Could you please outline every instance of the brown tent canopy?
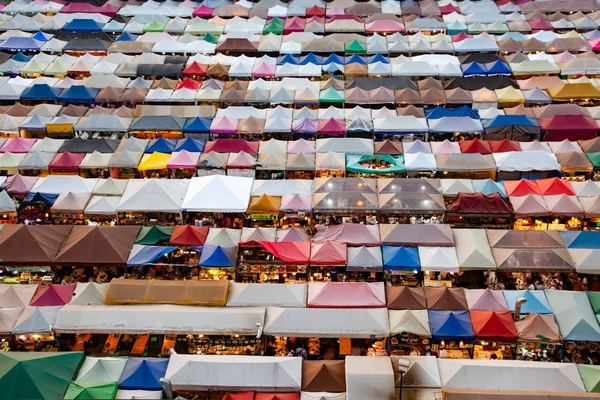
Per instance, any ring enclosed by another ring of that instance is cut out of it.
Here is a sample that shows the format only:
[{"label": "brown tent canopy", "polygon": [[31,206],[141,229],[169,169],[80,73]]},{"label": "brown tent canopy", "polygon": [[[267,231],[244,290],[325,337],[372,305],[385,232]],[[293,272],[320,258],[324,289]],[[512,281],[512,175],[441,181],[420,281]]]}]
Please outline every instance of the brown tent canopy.
[{"label": "brown tent canopy", "polygon": [[403,107],[398,107],[396,110],[396,114],[399,116],[413,116],[419,118],[425,118],[425,113],[423,108],[422,107],[418,107],[411,104],[407,106]]},{"label": "brown tent canopy", "polygon": [[224,307],[226,303],[229,290],[229,281],[220,280],[196,281],[138,280],[130,280],[114,279],[110,282],[106,297],[105,303],[113,305],[120,304],[176,304],[183,305]]},{"label": "brown tent canopy", "polygon": [[462,288],[432,287],[424,287],[427,303],[428,310],[468,310],[464,289]]},{"label": "brown tent canopy", "polygon": [[118,102],[125,90],[124,89],[108,86],[108,87],[101,89],[99,93],[95,97],[96,102]]},{"label": "brown tent canopy", "polygon": [[488,230],[486,231],[491,248],[564,248],[565,246],[558,231],[532,231],[510,230]]},{"label": "brown tent canopy", "polygon": [[456,89],[447,90],[445,91],[446,101],[447,104],[472,104],[473,100],[471,92],[461,88],[454,88]]},{"label": "brown tent canopy", "polygon": [[594,166],[583,152],[571,152],[567,153],[559,153],[555,154],[563,172],[579,172],[581,171],[590,172],[594,170]]},{"label": "brown tent canopy", "polygon": [[345,361],[341,360],[327,360],[313,361],[303,360],[302,367],[302,391],[307,392],[323,392],[338,393],[346,391],[345,368]]},{"label": "brown tent canopy", "polygon": [[403,154],[402,142],[394,142],[387,139],[383,141],[375,143],[375,154],[385,154],[396,155]]},{"label": "brown tent canopy", "polygon": [[71,226],[29,225],[0,225],[0,262],[4,265],[37,264],[38,265],[50,265],[71,230]]},{"label": "brown tent canopy", "polygon": [[171,79],[163,77],[163,78],[154,81],[152,84],[151,88],[154,89],[159,88],[167,90],[173,90],[177,87],[178,81],[174,79]]},{"label": "brown tent canopy", "polygon": [[428,77],[417,82],[419,90],[425,90],[433,88],[441,90],[443,90],[443,87],[442,82],[432,77]]},{"label": "brown tent canopy", "polygon": [[542,314],[531,313],[522,320],[515,322],[516,327],[520,341],[535,342],[556,342],[560,343],[561,339],[559,327],[555,319],[553,314]]},{"label": "brown tent canopy", "polygon": [[579,140],[578,143],[583,151],[584,152],[586,153],[591,152],[600,152],[600,137],[598,137],[593,139],[587,140]]},{"label": "brown tent canopy", "polygon": [[133,102],[137,103],[140,102],[144,102],[149,90],[133,87],[124,91],[121,96],[119,100],[122,102]]},{"label": "brown tent canopy", "polygon": [[257,44],[251,42],[247,39],[239,38],[228,38],[216,45],[216,51],[219,52],[248,53],[258,53]]},{"label": "brown tent canopy", "polygon": [[59,251],[54,260],[54,264],[61,265],[100,265],[104,264],[119,265],[125,265],[132,247],[140,230],[140,226],[118,226],[114,227],[102,226],[74,226]]},{"label": "brown tent canopy", "polygon": [[417,224],[406,225],[390,224],[379,224],[380,234],[383,245],[390,245],[417,246],[438,246],[447,247],[454,246],[454,240],[449,225],[445,225],[439,224],[435,225]]},{"label": "brown tent canopy", "polygon": [[33,108],[33,106],[27,106],[20,103],[17,103],[11,106],[10,106],[5,110],[4,114],[6,114],[15,117],[24,117],[29,115]]},{"label": "brown tent canopy", "polygon": [[393,310],[423,310],[427,309],[427,306],[424,289],[422,287],[418,288],[413,288],[405,286],[386,286],[386,294],[387,308]]}]

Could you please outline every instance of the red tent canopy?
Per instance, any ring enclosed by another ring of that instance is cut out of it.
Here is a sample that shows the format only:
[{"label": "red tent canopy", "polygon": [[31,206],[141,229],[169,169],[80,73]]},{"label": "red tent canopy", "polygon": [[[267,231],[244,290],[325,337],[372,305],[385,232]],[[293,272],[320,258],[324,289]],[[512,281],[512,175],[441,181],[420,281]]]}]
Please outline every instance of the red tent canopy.
[{"label": "red tent canopy", "polygon": [[548,178],[534,181],[538,187],[540,194],[545,195],[558,195],[565,194],[570,196],[574,196],[575,194],[571,186],[567,181],[557,178]]},{"label": "red tent canopy", "polygon": [[521,149],[518,142],[510,140],[506,138],[498,141],[490,141],[488,142],[493,153],[511,152],[516,151],[521,151]]},{"label": "red tent canopy", "polygon": [[255,395],[254,400],[300,400],[300,393],[295,392],[297,393],[255,393]]},{"label": "red tent canopy", "polygon": [[259,242],[260,245],[280,260],[288,263],[297,264],[306,264],[309,262],[311,247],[309,242]]},{"label": "red tent canopy", "polygon": [[347,253],[346,244],[344,243],[332,241],[327,241],[320,243],[311,243],[311,247],[310,264],[315,265],[345,265],[347,261]]},{"label": "red tent canopy", "polygon": [[179,81],[174,89],[177,90],[184,88],[191,90],[198,90],[202,87],[202,82],[200,81],[189,78],[185,78],[183,81]]},{"label": "red tent canopy", "polygon": [[516,341],[518,336],[511,312],[509,311],[469,311],[474,332],[476,339],[481,339],[503,341]]},{"label": "red tent canopy", "polygon": [[212,151],[219,153],[238,153],[242,151],[249,153],[254,154],[258,153],[259,142],[249,142],[244,139],[216,139],[216,140],[207,142],[205,147],[202,153],[209,153]]},{"label": "red tent canopy", "polygon": [[251,392],[242,392],[235,394],[227,393],[223,398],[223,400],[254,400],[255,398],[255,394],[252,390]]},{"label": "red tent canopy", "polygon": [[72,299],[76,284],[64,285],[59,285],[53,284],[49,286],[38,285],[37,290],[30,303],[30,306],[62,306],[69,303]]},{"label": "red tent canopy", "polygon": [[204,226],[200,227],[189,225],[183,226],[175,226],[170,239],[169,245],[176,246],[203,246],[206,240],[208,234],[209,228],[208,226]]},{"label": "red tent canopy", "polygon": [[208,68],[208,65],[199,63],[195,61],[194,62],[186,66],[182,72],[183,76],[202,76],[202,77],[206,76],[206,72]]},{"label": "red tent canopy", "polygon": [[319,120],[318,125],[318,134],[344,134],[346,130],[346,126],[345,121],[331,118],[327,120]]},{"label": "red tent canopy", "polygon": [[455,201],[447,207],[448,212],[466,214],[514,214],[512,206],[498,193],[494,193],[487,195],[480,193],[459,193]]},{"label": "red tent canopy", "polygon": [[488,141],[481,140],[477,138],[473,140],[467,141],[459,141],[460,148],[462,153],[468,153],[491,154],[492,152]]},{"label": "red tent canopy", "polygon": [[49,165],[49,170],[73,171],[77,171],[80,164],[86,155],[85,153],[75,153],[65,152],[63,153],[57,153],[53,160]]},{"label": "red tent canopy", "polygon": [[594,119],[581,115],[556,115],[549,118],[539,118],[538,121],[543,131],[546,132],[543,138],[544,141],[562,141],[566,139],[571,141],[592,139],[595,138],[600,130]]},{"label": "red tent canopy", "polygon": [[529,21],[530,27],[531,25],[532,30],[548,30],[553,31],[554,29],[553,25],[550,22],[540,18],[540,19]]},{"label": "red tent canopy", "polygon": [[325,15],[325,8],[322,8],[315,5],[307,9],[306,10],[306,14],[305,12],[306,17],[314,17],[312,16],[324,17]]},{"label": "red tent canopy", "polygon": [[517,181],[503,181],[506,192],[508,196],[523,196],[533,194],[541,194],[540,188],[538,186],[534,181],[522,179]]}]

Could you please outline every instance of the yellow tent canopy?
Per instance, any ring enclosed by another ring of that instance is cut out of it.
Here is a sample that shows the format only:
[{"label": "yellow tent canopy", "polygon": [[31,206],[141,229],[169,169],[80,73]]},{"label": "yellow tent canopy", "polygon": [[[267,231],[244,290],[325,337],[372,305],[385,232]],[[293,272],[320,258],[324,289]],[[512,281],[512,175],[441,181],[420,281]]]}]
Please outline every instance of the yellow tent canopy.
[{"label": "yellow tent canopy", "polygon": [[600,90],[595,86],[588,82],[586,83],[567,83],[562,86],[548,88],[547,90],[552,100],[561,101],[592,99],[596,100],[600,98]]},{"label": "yellow tent canopy", "polygon": [[251,197],[249,205],[247,211],[248,214],[262,214],[275,213],[279,212],[281,205],[281,197],[275,196],[271,196],[264,194],[259,197]]},{"label": "yellow tent canopy", "polygon": [[155,152],[150,154],[144,154],[138,166],[139,171],[153,170],[157,170],[166,169],[168,161],[171,155],[164,153]]},{"label": "yellow tent canopy", "polygon": [[525,99],[521,91],[511,86],[507,86],[506,88],[498,89],[494,90],[498,99],[498,103],[499,107],[514,106],[525,103]]}]

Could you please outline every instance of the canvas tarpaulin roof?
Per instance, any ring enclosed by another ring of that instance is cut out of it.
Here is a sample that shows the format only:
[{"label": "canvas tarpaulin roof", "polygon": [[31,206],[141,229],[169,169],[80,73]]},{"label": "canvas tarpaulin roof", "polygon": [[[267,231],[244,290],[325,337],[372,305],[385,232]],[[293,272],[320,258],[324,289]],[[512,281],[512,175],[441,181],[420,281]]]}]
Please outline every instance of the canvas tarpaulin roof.
[{"label": "canvas tarpaulin roof", "polygon": [[507,341],[516,341],[518,336],[512,315],[509,311],[491,311],[473,310],[469,312],[476,339]]},{"label": "canvas tarpaulin roof", "polygon": [[427,309],[425,294],[423,288],[413,288],[405,286],[386,286],[386,294],[387,308],[391,310],[423,310]]},{"label": "canvas tarpaulin roof", "polygon": [[307,360],[303,360],[302,367],[302,390],[308,392],[324,392],[337,393],[346,391],[345,368],[345,361],[341,360],[317,360],[311,361]]},{"label": "canvas tarpaulin roof", "polygon": [[428,310],[389,310],[388,315],[390,327],[390,335],[394,336],[405,332],[422,337],[431,337],[429,322]]},{"label": "canvas tarpaulin roof", "polygon": [[380,400],[395,400],[394,379],[394,374],[391,361],[388,357],[366,357],[346,356],[346,388],[347,400],[358,400],[370,398],[376,398]]},{"label": "canvas tarpaulin roof", "polygon": [[182,180],[158,179],[131,179],[128,184],[117,208],[119,212],[155,212],[180,213],[184,197],[188,190],[189,181],[184,179]]},{"label": "canvas tarpaulin roof", "polygon": [[379,224],[380,235],[382,244],[387,245],[422,246],[453,246],[454,242],[449,225],[437,225],[415,224],[408,225],[386,224]]},{"label": "canvas tarpaulin roof", "polygon": [[189,188],[184,198],[182,207],[184,211],[227,212],[246,212],[249,201],[252,183],[252,179],[239,177],[225,176],[206,176],[191,179]]},{"label": "canvas tarpaulin roof", "polygon": [[531,313],[523,319],[515,322],[516,327],[520,341],[535,342],[560,342],[561,338],[560,334],[559,327],[555,320],[554,315],[550,314],[541,314]]},{"label": "canvas tarpaulin roof", "polygon": [[561,334],[565,340],[597,341],[600,340],[600,327],[593,310],[587,297],[584,292],[555,291],[545,290],[546,296],[560,328]]},{"label": "canvas tarpaulin roof", "polygon": [[308,296],[307,307],[312,308],[385,308],[386,304],[385,298],[384,285],[380,282],[310,282],[308,285]]},{"label": "canvas tarpaulin roof", "polygon": [[171,381],[174,390],[231,390],[235,391],[256,390],[283,392],[296,392],[300,390],[302,379],[302,359],[297,357],[257,357],[235,356],[226,355],[217,357],[201,355],[171,355],[165,377]]},{"label": "canvas tarpaulin roof", "polygon": [[486,270],[495,269],[496,265],[490,247],[485,230],[481,229],[456,229],[452,230],[456,251],[459,264],[461,270],[474,269],[481,269]]},{"label": "canvas tarpaulin roof", "polygon": [[120,389],[139,390],[161,390],[159,379],[163,377],[167,369],[168,359],[152,358],[130,357],[127,361],[126,365],[118,383]]},{"label": "canvas tarpaulin roof", "polygon": [[71,230],[71,226],[29,225],[4,225],[2,230],[0,230],[0,254],[2,254],[2,263],[6,265],[17,264],[34,264],[49,265],[53,261],[61,246]]},{"label": "canvas tarpaulin roof", "polygon": [[228,308],[224,309],[205,307],[191,307],[163,304],[165,305],[129,305],[125,306],[117,305],[113,306],[103,305],[70,305],[61,309],[56,320],[55,328],[57,332],[70,333],[91,333],[98,334],[102,333],[139,334],[189,334],[212,335],[256,335],[258,323],[263,324],[265,309],[260,307]]},{"label": "canvas tarpaulin roof", "polygon": [[306,303],[307,285],[298,284],[296,285],[265,285],[249,283],[237,283],[233,282],[230,286],[229,296],[227,302],[227,307],[265,307],[269,306],[282,307],[305,307]]},{"label": "canvas tarpaulin roof", "polygon": [[351,245],[356,245],[377,246],[380,244],[379,235],[379,231],[376,226],[372,225],[356,224],[345,223],[343,224],[329,227],[317,226],[317,232],[313,238],[312,241],[316,243],[327,241],[336,241],[345,243]]},{"label": "canvas tarpaulin roof", "polygon": [[373,309],[313,309],[268,307],[265,322],[264,334],[271,336],[310,337],[326,337],[337,338],[341,337],[354,338],[385,337],[389,334],[387,311],[381,308]]},{"label": "canvas tarpaulin roof", "polygon": [[506,300],[508,306],[511,311],[515,311],[516,303],[519,298],[524,297],[527,301],[521,307],[521,313],[524,314],[528,313],[547,314],[551,314],[552,312],[544,291],[542,290],[503,290],[503,294]]}]

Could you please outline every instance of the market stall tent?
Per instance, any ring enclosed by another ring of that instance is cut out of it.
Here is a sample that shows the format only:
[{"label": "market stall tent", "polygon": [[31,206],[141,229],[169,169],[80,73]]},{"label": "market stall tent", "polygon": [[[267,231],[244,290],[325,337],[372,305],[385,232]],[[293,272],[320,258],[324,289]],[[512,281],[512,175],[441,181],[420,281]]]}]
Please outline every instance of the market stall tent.
[{"label": "market stall tent", "polygon": [[115,382],[71,382],[63,399],[68,400],[104,398],[113,399],[118,389],[116,380]]},{"label": "market stall tent", "polygon": [[320,225],[317,229],[317,233],[313,237],[312,242],[320,243],[318,242],[332,241],[343,242],[349,245],[370,246],[378,246],[380,243],[378,226],[372,225],[345,223],[344,224],[326,227]]},{"label": "market stall tent", "polygon": [[57,306],[38,307],[28,306],[23,311],[12,330],[12,334],[50,334],[50,329],[55,323],[59,311],[61,307]]},{"label": "market stall tent", "polygon": [[265,322],[264,334],[271,336],[302,337],[326,337],[337,338],[341,337],[352,338],[386,337],[389,333],[388,318],[386,309],[313,309],[268,307]]},{"label": "market stall tent", "polygon": [[392,356],[391,359],[395,374],[395,380],[396,386],[400,386],[400,374],[397,367],[399,360],[404,360],[409,361],[408,371],[402,376],[402,387],[407,388],[436,388],[440,391],[441,383],[438,368],[437,358],[433,356]]},{"label": "market stall tent", "polygon": [[591,341],[600,341],[600,327],[586,294],[581,292],[546,290],[545,292],[546,296],[560,328],[561,336],[566,340]]},{"label": "market stall tent", "polygon": [[547,342],[560,343],[561,339],[559,328],[553,314],[541,314],[531,313],[524,318],[515,322],[518,335],[520,341],[531,342]]},{"label": "market stall tent", "polygon": [[61,246],[71,230],[71,226],[55,226],[45,225],[41,226],[23,225],[5,225],[0,232],[0,254],[2,254],[2,261],[4,265],[19,264],[29,264],[34,263],[44,265],[48,265],[53,261]]},{"label": "market stall tent", "polygon": [[502,292],[506,300],[509,310],[515,312],[516,303],[519,298],[524,298],[527,300],[521,307],[521,313],[525,314],[529,313],[546,314],[551,314],[552,312],[544,291],[542,290],[503,290]]},{"label": "market stall tent", "polygon": [[116,394],[115,399],[121,400],[146,399],[158,400],[162,399],[163,394],[162,390],[155,391],[137,390],[131,390],[119,389]]},{"label": "market stall tent", "polygon": [[39,285],[35,294],[31,300],[29,306],[62,306],[69,303],[73,297],[73,293],[75,289],[75,285],[71,284],[67,285],[62,285],[52,284],[47,286]]},{"label": "market stall tent", "polygon": [[504,341],[516,341],[518,337],[517,331],[510,311],[489,311],[473,310],[469,312],[475,336],[478,339]]},{"label": "market stall tent", "polygon": [[486,234],[485,230],[481,229],[456,229],[452,230],[458,262],[461,270],[492,270],[496,269],[496,265],[492,253]]},{"label": "market stall tent", "polygon": [[386,286],[386,294],[387,308],[390,310],[423,310],[427,309],[425,294],[423,288],[414,288],[406,286]]},{"label": "market stall tent", "polygon": [[241,177],[213,175],[215,176],[198,177],[191,179],[188,190],[186,194],[181,207],[183,211],[210,212],[246,212],[250,198],[250,192],[252,185],[252,179]]},{"label": "market stall tent", "polygon": [[127,362],[127,358],[115,357],[86,357],[78,372],[75,382],[90,382],[94,383],[109,382],[117,382],[119,379]]},{"label": "market stall tent", "polygon": [[44,352],[1,352],[0,357],[0,362],[4,367],[0,374],[0,381],[5,397],[13,399],[59,399],[63,397],[84,356],[83,352],[48,353]]},{"label": "market stall tent", "polygon": [[504,297],[500,291],[497,291],[488,288],[484,289],[465,289],[465,295],[469,309],[470,310],[508,311],[509,310]]},{"label": "market stall tent", "polygon": [[307,392],[317,392],[342,393],[346,391],[345,368],[345,361],[341,360],[303,360],[302,367],[302,391]]},{"label": "market stall tent", "polygon": [[600,393],[600,367],[593,365],[577,364],[577,368],[582,381],[587,392],[592,393]]},{"label": "market stall tent", "polygon": [[392,368],[392,363],[388,357],[366,357],[346,356],[346,392],[347,400],[361,400],[371,398],[375,398],[379,400],[395,400],[394,379],[394,372]]},{"label": "market stall tent", "polygon": [[127,185],[117,209],[120,212],[151,212],[180,213],[184,197],[188,189],[189,181],[184,179],[180,180],[164,179],[131,179]]},{"label": "market stall tent", "polygon": [[7,308],[20,308],[28,306],[37,290],[37,284],[22,284],[18,285],[6,284],[0,284],[0,307]]},{"label": "market stall tent", "polygon": [[300,400],[346,400],[346,393],[339,393],[319,392],[301,392],[300,396]]},{"label": "market stall tent", "polygon": [[24,307],[11,308],[3,307],[0,310],[0,334],[6,335],[10,335],[13,329],[24,309]]},{"label": "market stall tent", "polygon": [[510,381],[513,389],[522,391],[543,392],[584,392],[585,390],[578,373],[575,364],[563,363],[541,363],[533,361],[495,360],[476,360],[438,359],[438,363],[443,389],[473,389],[506,391],[505,382]]},{"label": "market stall tent", "polygon": [[161,390],[162,387],[158,380],[165,376],[169,360],[157,358],[147,358],[129,357],[118,382],[119,389],[138,390]]},{"label": "market stall tent", "polygon": [[429,311],[429,321],[433,340],[470,340],[475,338],[470,317],[468,311]]},{"label": "market stall tent", "polygon": [[432,287],[425,287],[425,293],[427,304],[427,309],[432,310],[468,310],[468,306],[466,300],[465,293],[463,288]]},{"label": "market stall tent", "polygon": [[429,318],[427,310],[388,310],[388,316],[390,327],[390,335],[394,336],[405,332],[422,337],[431,337],[431,331],[429,323]]},{"label": "market stall tent", "polygon": [[308,287],[308,294],[307,307],[312,308],[386,308],[385,294],[383,282],[309,282]]},{"label": "market stall tent", "polygon": [[229,296],[227,302],[227,307],[266,307],[270,306],[281,307],[306,307],[307,289],[307,285],[303,284],[287,285],[267,285],[248,283],[239,283],[233,282],[230,286]]},{"label": "market stall tent", "polygon": [[201,355],[180,355],[176,354],[171,356],[165,376],[171,383],[174,390],[192,390],[196,391],[217,390],[239,391],[250,390],[255,390],[279,392],[296,392],[300,390],[302,379],[302,359],[297,357],[263,357],[222,355],[218,357]]}]

